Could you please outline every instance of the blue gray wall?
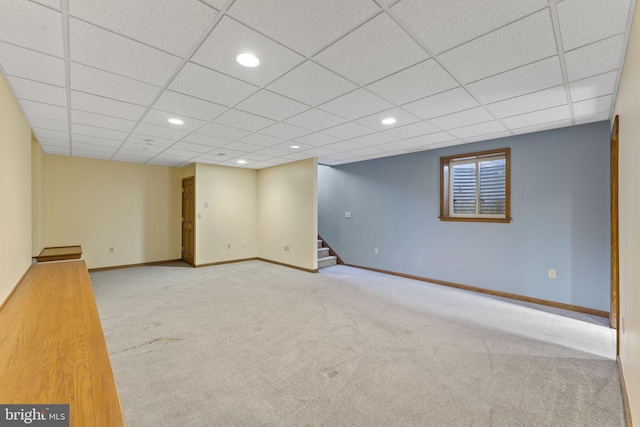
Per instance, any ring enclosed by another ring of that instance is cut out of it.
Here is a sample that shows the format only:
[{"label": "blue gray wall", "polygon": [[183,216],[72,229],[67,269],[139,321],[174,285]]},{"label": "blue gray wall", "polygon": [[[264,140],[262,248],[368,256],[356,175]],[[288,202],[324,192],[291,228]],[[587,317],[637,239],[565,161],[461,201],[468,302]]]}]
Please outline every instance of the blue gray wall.
[{"label": "blue gray wall", "polygon": [[[609,307],[610,242],[609,205],[609,122],[599,122],[585,125],[499,139],[337,166],[320,166],[318,179],[319,233],[346,263],[441,280],[608,311]],[[511,147],[511,223],[479,223],[443,222],[439,221],[439,158],[444,156],[504,147]],[[548,269],[557,269],[557,279],[548,279]],[[352,212],[352,218],[345,218],[345,211]]]}]

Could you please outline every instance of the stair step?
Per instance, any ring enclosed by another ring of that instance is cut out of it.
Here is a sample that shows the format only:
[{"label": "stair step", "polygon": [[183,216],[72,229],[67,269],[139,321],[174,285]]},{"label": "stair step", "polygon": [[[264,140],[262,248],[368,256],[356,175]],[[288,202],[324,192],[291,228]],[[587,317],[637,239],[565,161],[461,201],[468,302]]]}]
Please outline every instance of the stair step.
[{"label": "stair step", "polygon": [[323,241],[321,240],[317,240],[317,247],[320,248],[322,247]]},{"label": "stair step", "polygon": [[336,265],[337,263],[337,257],[335,256],[325,256],[327,257],[318,258],[318,268],[328,267],[329,266]]},{"label": "stair step", "polygon": [[318,259],[329,256],[329,248],[318,248]]}]

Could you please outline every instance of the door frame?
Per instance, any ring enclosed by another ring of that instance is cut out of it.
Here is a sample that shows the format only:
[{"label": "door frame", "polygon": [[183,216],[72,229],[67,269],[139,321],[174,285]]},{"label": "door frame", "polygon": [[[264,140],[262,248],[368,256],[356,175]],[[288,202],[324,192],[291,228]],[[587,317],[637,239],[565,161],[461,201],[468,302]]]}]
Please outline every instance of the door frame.
[{"label": "door frame", "polygon": [[195,211],[196,201],[195,202],[196,188],[196,183],[195,176],[190,176],[182,179],[181,196],[181,259],[185,262],[183,255],[184,228],[183,204],[184,202],[184,187],[185,181],[189,180],[193,180],[193,196],[192,201],[193,223],[193,263],[189,265],[196,266],[196,221],[197,215]]},{"label": "door frame", "polygon": [[619,240],[618,207],[618,187],[619,181],[618,174],[619,144],[619,116],[615,115],[610,137],[610,176],[611,240],[611,270],[610,295],[611,299],[610,304],[610,314],[609,318],[611,328],[617,329],[617,338],[616,351],[619,355]]}]

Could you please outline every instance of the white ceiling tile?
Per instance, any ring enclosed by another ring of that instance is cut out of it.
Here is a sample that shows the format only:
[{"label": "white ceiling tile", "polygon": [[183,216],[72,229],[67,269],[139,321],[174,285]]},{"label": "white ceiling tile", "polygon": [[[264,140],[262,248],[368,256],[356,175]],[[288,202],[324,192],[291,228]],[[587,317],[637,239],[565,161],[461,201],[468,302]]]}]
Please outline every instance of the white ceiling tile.
[{"label": "white ceiling tile", "polygon": [[562,105],[567,103],[566,88],[562,85],[529,94],[516,97],[502,101],[487,105],[487,108],[493,112],[500,118],[512,116],[534,111]]},{"label": "white ceiling tile", "polygon": [[299,153],[293,153],[282,157],[293,161],[304,160],[304,159],[313,158],[314,156],[310,154],[305,154],[301,152]]},{"label": "white ceiling tile", "polygon": [[367,0],[351,0],[347,2],[340,0],[328,0],[320,2],[305,2],[303,7],[292,7],[289,0],[236,0],[229,11],[230,15],[249,26],[305,55],[312,55],[340,35],[345,33],[367,19],[380,10],[374,2]]},{"label": "white ceiling tile", "polygon": [[240,141],[263,147],[268,147],[276,145],[282,143],[283,139],[265,135],[262,135],[258,133],[254,133],[244,137],[238,140]]},{"label": "white ceiling tile", "polygon": [[166,149],[160,154],[163,155],[170,155],[176,157],[176,158],[186,160],[191,159],[198,156],[198,153],[194,153],[193,151],[183,150],[175,148],[173,146],[171,147]]},{"label": "white ceiling tile", "polygon": [[212,160],[218,162],[223,162],[228,160],[239,156],[245,154],[244,152],[240,151],[233,150],[229,148],[225,149],[221,148],[217,148],[217,149],[205,154],[199,156],[197,159],[205,159]]},{"label": "white ceiling tile", "polygon": [[384,12],[349,34],[315,56],[314,59],[344,77],[361,85],[367,84],[384,77],[430,57],[425,51]]},{"label": "white ceiling tile", "polygon": [[588,116],[595,115],[601,113],[609,113],[612,103],[612,95],[602,96],[603,97],[594,98],[578,102],[573,102],[573,108],[575,117]]},{"label": "white ceiling tile", "polygon": [[187,142],[183,141],[179,141],[172,146],[172,148],[179,149],[185,151],[190,151],[196,153],[204,153],[208,152],[213,148],[210,146],[204,145]]},{"label": "white ceiling tile", "polygon": [[269,127],[261,130],[260,133],[263,134],[280,138],[287,139],[292,139],[300,137],[304,135],[308,135],[310,132],[309,130],[294,126],[284,123],[277,123]]},{"label": "white ceiling tile", "polygon": [[268,86],[268,89],[312,106],[315,106],[344,94],[357,88],[357,86],[332,72],[311,61],[307,61],[278,79]]},{"label": "white ceiling tile", "polygon": [[160,90],[159,87],[96,69],[72,62],[70,66],[71,84],[71,88],[80,91],[141,105],[147,105],[153,100]]},{"label": "white ceiling tile", "polygon": [[336,116],[317,109],[311,109],[286,120],[286,123],[301,127],[310,130],[317,131],[337,125],[346,121],[345,119]]},{"label": "white ceiling tile", "polygon": [[547,0],[511,0],[506,2],[501,0],[487,0],[480,2],[464,0],[450,0],[446,1],[402,0],[391,9],[411,31],[425,43],[435,53],[439,53],[473,39],[547,6]]},{"label": "white ceiling tile", "polygon": [[419,122],[395,128],[385,131],[385,133],[392,135],[399,138],[410,138],[418,136],[423,135],[434,133],[440,130],[434,126],[424,121]]},{"label": "white ceiling tile", "polygon": [[185,142],[208,146],[211,148],[215,147],[219,147],[224,145],[232,141],[229,139],[219,138],[213,136],[195,133],[192,133],[184,138],[182,141]]},{"label": "white ceiling tile", "polygon": [[[204,125],[206,122],[196,119],[188,117],[154,109],[150,109],[144,117],[142,122],[177,130],[179,131],[192,132]],[[172,118],[183,120],[184,124],[180,125],[171,124],[168,120]]]},{"label": "white ceiling tile", "polygon": [[91,112],[134,121],[138,121],[145,111],[145,107],[133,104],[99,96],[71,90],[71,106],[73,109]]},{"label": "white ceiling tile", "polygon": [[0,6],[0,40],[60,57],[64,57],[62,21],[61,13],[31,2],[22,0],[23,1],[1,1]]},{"label": "white ceiling tile", "polygon": [[30,50],[0,42],[0,56],[1,66],[7,76],[17,76],[53,85],[62,86],[66,85],[65,71],[63,59],[47,55]]},{"label": "white ceiling tile", "polygon": [[66,92],[65,88],[48,84],[42,83],[36,81],[23,79],[18,77],[9,77],[9,81],[19,99],[24,99],[60,106],[66,106],[67,104]]},{"label": "white ceiling tile", "polygon": [[225,111],[227,107],[168,90],[164,90],[154,105],[154,108],[160,110],[198,119],[208,121]]},{"label": "white ceiling tile", "polygon": [[227,144],[220,148],[225,149],[230,149],[234,150],[248,153],[262,149],[264,146],[252,144],[240,141],[235,141]]},{"label": "white ceiling tile", "polygon": [[34,116],[47,118],[55,120],[66,121],[68,117],[66,108],[27,100],[20,100],[20,104],[27,117],[34,117]]},{"label": "white ceiling tile", "polygon": [[368,146],[377,145],[394,141],[397,141],[397,138],[382,132],[378,132],[366,135],[358,137],[353,138],[347,141],[341,142],[337,144],[342,144],[346,142],[353,142],[359,144],[363,146]]},{"label": "white ceiling tile", "polygon": [[71,137],[71,140],[73,144],[79,143],[82,144],[97,145],[114,148],[118,148],[123,142],[111,139],[102,138],[86,135],[73,134]]},{"label": "white ceiling tile", "polygon": [[500,131],[502,132],[497,132],[483,135],[466,138],[464,138],[464,141],[469,143],[473,142],[477,142],[481,141],[490,140],[501,138],[512,136],[512,133],[509,131]]},{"label": "white ceiling tile", "polygon": [[547,130],[557,128],[563,127],[567,127],[572,125],[571,119],[562,120],[551,122],[545,123],[538,125],[524,127],[511,130],[515,134],[522,134],[535,132]]},{"label": "white ceiling tile", "polygon": [[77,62],[127,77],[157,85],[163,86],[181,63],[179,58],[110,32],[76,19],[69,18],[69,29],[71,60]]},{"label": "white ceiling tile", "polygon": [[37,138],[41,144],[53,145],[69,147],[69,138],[67,132],[62,132],[51,130],[34,128],[33,130]]},{"label": "white ceiling tile", "polygon": [[173,140],[177,140],[182,138],[190,132],[183,130],[161,126],[156,125],[147,123],[139,123],[136,127],[134,131],[136,134],[145,135]]},{"label": "white ceiling tile", "polygon": [[122,145],[122,149],[133,150],[139,151],[141,154],[146,156],[159,153],[165,150],[165,149],[172,144],[170,142],[165,145],[151,145],[147,143],[131,142],[127,142]]},{"label": "white ceiling tile", "polygon": [[[353,140],[346,140],[348,141],[343,141],[333,144],[320,147],[325,150],[328,150],[335,153],[339,153],[353,150],[357,150],[365,148],[364,144],[357,142]],[[306,151],[311,153],[315,152],[313,149],[318,147],[309,147]]]},{"label": "white ceiling tile", "polygon": [[463,88],[456,88],[451,90],[403,105],[403,108],[424,119],[427,119],[448,114],[459,111],[464,110],[477,106],[478,102]]},{"label": "white ceiling tile", "polygon": [[170,85],[169,89],[199,98],[227,106],[233,106],[259,88],[255,86],[192,63],[187,63]]},{"label": "white ceiling tile", "polygon": [[265,155],[253,153],[247,153],[243,155],[244,159],[253,161],[257,162],[260,161],[264,161],[273,158],[272,156]]},{"label": "white ceiling tile", "polygon": [[75,157],[79,157],[97,159],[106,160],[110,160],[113,155],[113,153],[98,152],[89,150],[78,149],[72,148],[72,155]]},{"label": "white ceiling tile", "polygon": [[127,143],[134,143],[147,146],[151,148],[158,147],[163,149],[172,145],[176,142],[174,138],[165,137],[149,135],[148,134],[132,133],[127,139]]},{"label": "white ceiling tile", "polygon": [[565,0],[557,5],[558,16],[564,49],[569,50],[609,37],[625,31],[629,9],[629,0]]},{"label": "white ceiling tile", "polygon": [[129,133],[119,131],[91,126],[84,125],[80,124],[72,123],[71,126],[71,130],[73,134],[93,136],[101,138],[111,139],[119,141],[124,141],[127,137]]},{"label": "white ceiling tile", "polygon": [[60,5],[60,0],[30,0],[36,2],[55,9],[60,10],[61,6]]},{"label": "white ceiling tile", "polygon": [[563,78],[558,57],[556,56],[528,65],[467,85],[467,89],[483,103],[490,103],[541,90],[551,87],[563,84]]},{"label": "white ceiling tile", "polygon": [[236,108],[262,116],[277,120],[283,120],[308,109],[308,106],[276,94],[265,90],[261,90],[237,105]]},{"label": "white ceiling tile", "polygon": [[101,115],[93,113],[76,110],[71,110],[71,122],[91,126],[107,128],[115,130],[119,130],[125,132],[130,132],[137,123],[134,121],[126,120],[109,116]]},{"label": "white ceiling tile", "polygon": [[230,109],[215,119],[213,122],[216,123],[233,127],[249,131],[256,131],[264,128],[274,123],[274,121],[270,119],[234,109]]},{"label": "white ceiling tile", "polygon": [[[418,122],[420,120],[413,115],[405,111],[398,108],[394,108],[365,117],[356,121],[358,123],[376,130],[382,131]],[[382,123],[382,119],[392,118],[396,120],[393,124],[386,125]]]},{"label": "white ceiling tile", "polygon": [[322,147],[316,147],[303,151],[304,155],[305,154],[316,156],[321,156],[333,154],[337,153],[336,151],[327,149],[328,148]]},{"label": "white ceiling tile", "polygon": [[172,0],[136,1],[122,1],[116,2],[100,0],[69,0],[69,11],[73,15],[112,31],[119,33],[179,56],[185,56],[193,47],[204,31],[210,24],[217,14],[215,10],[195,0],[183,0],[179,2]]},{"label": "white ceiling tile", "polygon": [[444,130],[452,129],[490,121],[494,120],[494,118],[484,107],[478,107],[436,118],[430,120],[430,122]]},{"label": "white ceiling tile", "polygon": [[596,76],[573,82],[570,85],[571,97],[574,102],[593,98],[613,93],[615,89],[615,85],[617,76],[617,71],[614,71]]},{"label": "white ceiling tile", "polygon": [[377,156],[385,153],[384,152],[384,151],[376,147],[364,147],[366,148],[359,149],[353,152],[359,156]]},{"label": "white ceiling tile", "polygon": [[90,151],[93,152],[109,153],[112,155],[116,153],[118,146],[114,146],[110,147],[111,146],[98,145],[82,143],[72,142],[72,148],[75,154],[76,150]]},{"label": "white ceiling tile", "polygon": [[394,105],[363,89],[359,89],[321,105],[319,108],[325,111],[353,120],[391,108]]},{"label": "white ceiling tile", "polygon": [[242,137],[250,133],[249,131],[239,129],[219,124],[214,123],[210,123],[198,130],[198,134],[202,134],[228,140],[234,140]]},{"label": "white ceiling tile", "polygon": [[357,123],[350,122],[344,124],[327,129],[322,132],[324,133],[338,138],[347,139],[367,135],[375,132],[375,130],[365,126]]},{"label": "white ceiling tile", "polygon": [[458,138],[468,138],[492,133],[501,132],[506,130],[504,126],[497,121],[492,121],[460,128],[449,131],[450,134]]},{"label": "white ceiling tile", "polygon": [[407,150],[411,149],[416,148],[416,145],[408,141],[404,140],[400,140],[398,141],[394,141],[378,145],[375,147],[388,152],[400,150]]},{"label": "white ceiling tile", "polygon": [[606,121],[610,120],[610,116],[608,112],[603,112],[605,113],[600,113],[593,115],[589,115],[580,117],[576,117],[575,121],[577,125],[582,124],[600,121]]},{"label": "white ceiling tile", "polygon": [[457,77],[466,83],[475,81],[540,60],[547,57],[557,54],[555,39],[550,14],[547,8],[540,12],[536,13],[440,55],[439,60]]},{"label": "white ceiling tile", "polygon": [[459,85],[435,60],[431,59],[406,69],[367,86],[368,89],[386,99],[399,105],[435,94],[455,87]]},{"label": "white ceiling tile", "polygon": [[304,144],[316,146],[320,146],[330,144],[339,141],[339,139],[335,137],[321,133],[315,133],[300,137],[295,139],[296,142],[300,142]]},{"label": "white ceiling tile", "polygon": [[227,0],[203,0],[204,2],[219,10],[221,10],[223,6],[227,3]]},{"label": "white ceiling tile", "polygon": [[129,162],[144,163],[155,155],[154,153],[150,153],[133,149],[129,149],[121,148],[116,154],[113,158],[113,160],[118,161]]},{"label": "white ceiling tile", "polygon": [[276,148],[268,147],[269,148],[264,148],[255,152],[256,154],[260,154],[270,156],[276,157],[286,155],[291,153],[287,150],[277,149]]},{"label": "white ceiling tile", "polygon": [[177,167],[183,163],[184,159],[180,159],[170,155],[165,155],[159,154],[145,163],[152,165],[162,166]]},{"label": "white ceiling tile", "polygon": [[426,146],[443,142],[451,141],[457,138],[445,132],[440,132],[436,133],[407,139],[408,141],[417,146]]},{"label": "white ceiling tile", "polygon": [[64,120],[58,120],[50,119],[42,117],[35,116],[31,116],[28,120],[31,127],[36,128],[64,132],[68,132],[68,121]]},{"label": "white ceiling tile", "polygon": [[571,117],[569,109],[567,105],[560,106],[534,112],[524,114],[503,119],[503,123],[510,129],[514,129],[523,127],[536,125],[566,119],[570,119]]},{"label": "white ceiling tile", "polygon": [[46,144],[41,144],[42,149],[45,154],[62,155],[66,155],[66,156],[70,155],[70,149],[67,147],[62,147],[54,146]]},{"label": "white ceiling tile", "polygon": [[[192,61],[240,79],[260,86],[264,86],[294,67],[305,59],[303,57],[230,18],[225,16],[217,25],[213,31],[193,56]],[[239,64],[235,58],[242,53],[252,53],[261,61],[257,67],[246,67]]]},{"label": "white ceiling tile", "polygon": [[570,81],[573,81],[592,76],[617,69],[620,61],[623,45],[624,35],[618,35],[565,53],[568,77]]},{"label": "white ceiling tile", "polygon": [[[290,152],[291,153],[297,153],[306,149],[313,148],[313,146],[309,145],[304,145],[298,142],[292,141],[286,141],[276,145],[271,146],[273,147],[273,148],[285,150]],[[296,146],[299,148],[292,148],[292,146]]]}]

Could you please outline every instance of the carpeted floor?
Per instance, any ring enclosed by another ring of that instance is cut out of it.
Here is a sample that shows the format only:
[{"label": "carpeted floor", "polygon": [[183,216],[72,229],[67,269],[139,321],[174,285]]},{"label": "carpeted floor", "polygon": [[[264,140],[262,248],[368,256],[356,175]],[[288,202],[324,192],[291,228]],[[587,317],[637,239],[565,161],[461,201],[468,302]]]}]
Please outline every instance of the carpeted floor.
[{"label": "carpeted floor", "polygon": [[90,273],[123,409],[128,426],[624,426],[621,392],[614,357],[614,337],[604,319],[513,303],[502,299],[343,266],[328,267],[314,274],[256,261],[195,269],[178,265],[133,268]]}]

